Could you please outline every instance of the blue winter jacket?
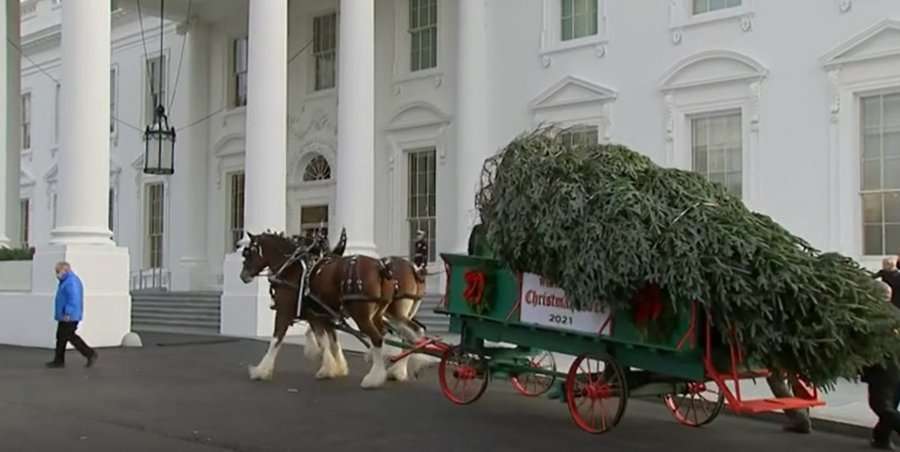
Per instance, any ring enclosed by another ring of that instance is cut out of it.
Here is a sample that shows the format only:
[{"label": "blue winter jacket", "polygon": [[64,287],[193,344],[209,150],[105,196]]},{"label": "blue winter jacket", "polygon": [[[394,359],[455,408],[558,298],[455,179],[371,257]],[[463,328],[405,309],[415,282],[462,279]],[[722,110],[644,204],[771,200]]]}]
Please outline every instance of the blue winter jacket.
[{"label": "blue winter jacket", "polygon": [[81,322],[83,313],[83,286],[81,280],[73,272],[69,271],[62,278],[59,283],[55,299],[55,321],[64,321],[65,317],[68,316],[68,321],[75,322]]}]

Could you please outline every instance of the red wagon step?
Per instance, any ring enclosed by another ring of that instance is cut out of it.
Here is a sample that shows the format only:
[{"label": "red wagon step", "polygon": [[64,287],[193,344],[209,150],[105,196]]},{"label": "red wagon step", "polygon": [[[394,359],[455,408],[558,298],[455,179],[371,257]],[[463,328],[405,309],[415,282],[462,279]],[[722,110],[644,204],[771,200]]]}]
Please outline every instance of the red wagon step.
[{"label": "red wagon step", "polygon": [[825,401],[808,399],[793,397],[788,398],[772,398],[748,400],[743,400],[736,404],[728,404],[727,406],[731,411],[742,414],[757,414],[779,410],[800,409],[816,407],[825,405]]}]

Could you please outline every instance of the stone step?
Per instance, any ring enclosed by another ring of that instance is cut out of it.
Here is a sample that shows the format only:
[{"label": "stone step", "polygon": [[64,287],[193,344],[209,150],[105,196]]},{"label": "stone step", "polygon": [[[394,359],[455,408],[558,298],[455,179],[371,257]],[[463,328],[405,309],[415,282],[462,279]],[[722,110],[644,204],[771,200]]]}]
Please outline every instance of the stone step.
[{"label": "stone step", "polygon": [[132,292],[132,328],[137,331],[143,330],[157,332],[213,334],[218,334],[220,326],[220,302],[221,294],[217,292],[174,292],[146,290]]}]

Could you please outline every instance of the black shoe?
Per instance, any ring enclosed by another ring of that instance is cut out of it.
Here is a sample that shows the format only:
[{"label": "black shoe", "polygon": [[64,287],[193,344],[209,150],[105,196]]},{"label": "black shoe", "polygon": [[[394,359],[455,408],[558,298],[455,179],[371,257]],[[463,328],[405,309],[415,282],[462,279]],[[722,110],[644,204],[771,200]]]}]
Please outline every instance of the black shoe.
[{"label": "black shoe", "polygon": [[811,426],[808,422],[803,424],[792,424],[783,426],[783,430],[787,432],[802,434],[811,434]]},{"label": "black shoe", "polygon": [[98,358],[98,353],[95,351],[87,360],[85,367],[89,368],[92,367],[97,360]]},{"label": "black shoe", "polygon": [[65,362],[52,361],[48,362],[44,365],[48,368],[64,368],[65,366]]},{"label": "black shoe", "polygon": [[890,440],[884,441],[877,441],[873,439],[870,442],[871,447],[876,449],[883,450],[888,450],[892,451],[895,450],[893,445]]}]

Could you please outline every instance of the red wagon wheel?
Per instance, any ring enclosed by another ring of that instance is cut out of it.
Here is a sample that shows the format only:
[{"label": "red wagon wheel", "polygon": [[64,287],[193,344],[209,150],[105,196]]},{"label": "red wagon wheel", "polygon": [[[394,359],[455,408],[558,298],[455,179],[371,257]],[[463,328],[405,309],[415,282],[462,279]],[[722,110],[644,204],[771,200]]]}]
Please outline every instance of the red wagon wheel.
[{"label": "red wagon wheel", "polygon": [[438,371],[439,377],[439,382],[443,395],[453,403],[461,405],[466,405],[478,400],[485,391],[489,381],[490,374],[488,363],[482,358],[475,354],[462,352],[461,347],[457,346],[447,349],[444,353],[440,362]]},{"label": "red wagon wheel", "polygon": [[714,381],[707,382],[688,382],[683,392],[664,395],[664,403],[679,423],[691,427],[700,427],[713,421],[720,413],[724,405],[724,393]]},{"label": "red wagon wheel", "polygon": [[512,387],[521,394],[530,397],[536,397],[545,393],[551,389],[556,380],[555,372],[557,369],[555,357],[549,351],[543,351],[533,357],[530,357],[528,365],[533,368],[551,372],[555,374],[543,374],[524,372],[512,377],[511,381]]},{"label": "red wagon wheel", "polygon": [[611,357],[597,357],[581,355],[573,362],[568,373],[566,381],[566,395],[568,407],[573,420],[580,428],[590,433],[603,433],[610,430],[620,422],[626,406],[628,395],[628,389],[622,368]]}]

